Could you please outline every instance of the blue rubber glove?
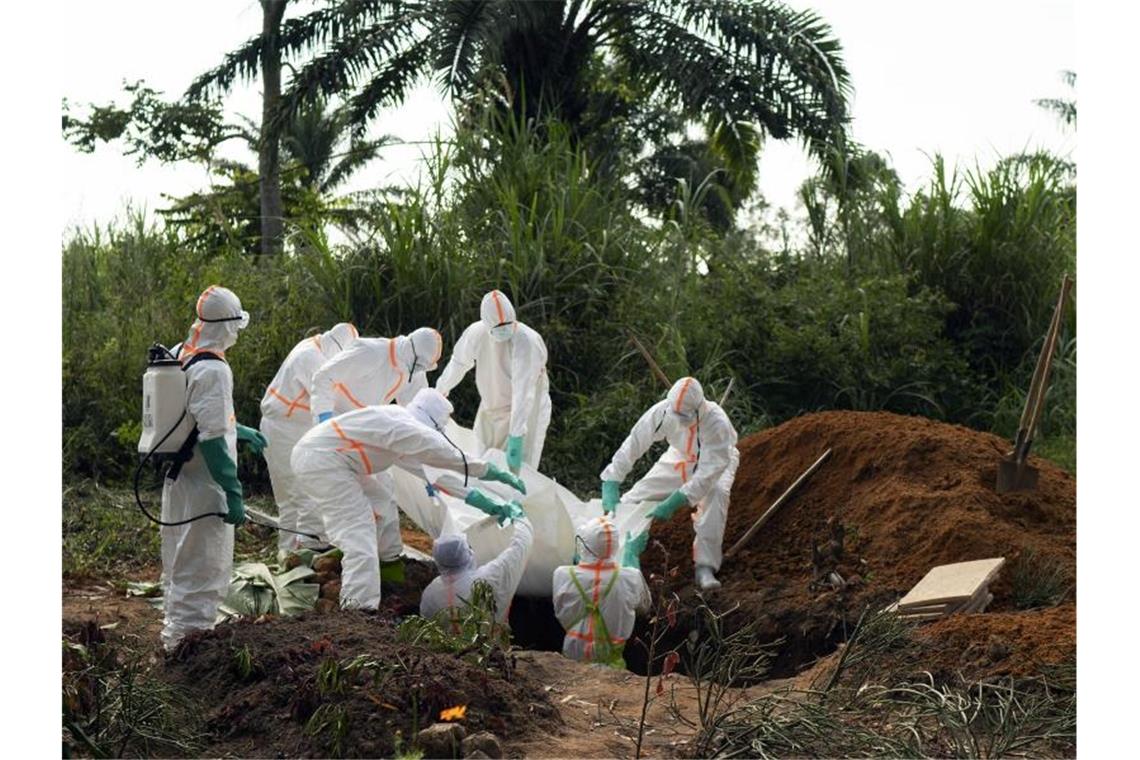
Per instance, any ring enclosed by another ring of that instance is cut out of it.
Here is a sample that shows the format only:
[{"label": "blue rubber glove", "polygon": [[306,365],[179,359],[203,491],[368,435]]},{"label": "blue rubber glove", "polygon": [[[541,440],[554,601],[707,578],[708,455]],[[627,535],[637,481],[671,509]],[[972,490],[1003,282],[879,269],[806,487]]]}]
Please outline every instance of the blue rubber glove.
[{"label": "blue rubber glove", "polygon": [[259,430],[236,422],[237,439],[248,443],[251,451],[256,455],[260,455],[269,442]]},{"label": "blue rubber glove", "polygon": [[224,437],[198,441],[198,448],[211,476],[224,491],[227,505],[227,514],[222,521],[238,526],[245,522],[242,486],[238,479],[236,463],[231,459]]},{"label": "blue rubber glove", "polygon": [[627,567],[631,567],[640,569],[640,555],[644,550],[647,545],[648,539],[648,530],[634,537],[627,532],[625,541],[623,545],[623,551],[621,561],[621,565]]},{"label": "blue rubber glove", "polygon": [[522,460],[523,440],[523,436],[509,436],[507,441],[506,454],[506,459],[509,470],[513,473],[517,475],[521,467]]},{"label": "blue rubber glove", "polygon": [[487,470],[479,479],[486,481],[494,481],[506,484],[525,495],[526,491],[525,483],[516,475],[500,469],[491,463],[487,463]]},{"label": "blue rubber glove", "polygon": [[318,423],[322,423],[326,421],[331,418],[332,418],[333,414],[332,412],[323,412],[318,415]]},{"label": "blue rubber glove", "polygon": [[427,494],[429,498],[433,498],[435,496],[436,492],[431,483],[425,483],[425,489]]},{"label": "blue rubber glove", "polygon": [[667,520],[681,508],[688,505],[688,500],[680,490],[677,490],[664,500],[651,509],[648,514],[652,519]]},{"label": "blue rubber glove", "polygon": [[607,514],[613,513],[620,500],[620,484],[618,481],[606,480],[602,480],[602,504],[604,512]]}]

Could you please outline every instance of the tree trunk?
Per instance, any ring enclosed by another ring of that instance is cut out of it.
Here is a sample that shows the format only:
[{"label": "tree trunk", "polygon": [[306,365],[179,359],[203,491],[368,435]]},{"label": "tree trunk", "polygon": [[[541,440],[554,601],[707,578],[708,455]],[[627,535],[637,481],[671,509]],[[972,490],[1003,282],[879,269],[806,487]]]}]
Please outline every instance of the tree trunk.
[{"label": "tree trunk", "polygon": [[262,254],[273,255],[282,252],[284,213],[281,188],[279,140],[281,127],[277,114],[281,97],[281,58],[279,33],[287,0],[261,0],[263,15],[262,47],[260,58],[263,92],[263,108],[258,150],[259,164],[260,228],[261,232],[260,249]]}]

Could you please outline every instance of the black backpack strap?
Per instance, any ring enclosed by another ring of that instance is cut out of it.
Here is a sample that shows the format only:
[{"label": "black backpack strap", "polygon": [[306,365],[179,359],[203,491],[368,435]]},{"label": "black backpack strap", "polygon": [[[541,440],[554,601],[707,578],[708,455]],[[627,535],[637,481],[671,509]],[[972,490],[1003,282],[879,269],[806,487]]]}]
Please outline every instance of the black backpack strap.
[{"label": "black backpack strap", "polygon": [[[194,448],[198,441],[199,435],[199,428],[195,425],[173,458],[173,463],[165,477],[175,481],[180,473],[182,466],[193,457]],[[222,357],[207,351],[203,351],[196,354],[181,367],[184,372],[196,363],[202,361],[225,361]]]}]

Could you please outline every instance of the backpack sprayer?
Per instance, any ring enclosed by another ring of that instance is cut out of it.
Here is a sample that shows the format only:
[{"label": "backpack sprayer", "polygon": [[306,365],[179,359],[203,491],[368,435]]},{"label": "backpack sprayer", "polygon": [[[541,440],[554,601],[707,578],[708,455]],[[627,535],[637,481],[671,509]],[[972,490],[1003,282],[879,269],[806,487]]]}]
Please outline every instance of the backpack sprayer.
[{"label": "backpack sprayer", "polygon": [[[147,366],[143,376],[142,432],[138,445],[140,460],[134,476],[134,491],[138,507],[148,519],[162,526],[180,526],[208,517],[226,518],[226,512],[207,512],[184,520],[169,522],[157,518],[148,511],[141,500],[139,489],[140,476],[148,460],[168,467],[164,476],[176,480],[183,464],[191,459],[198,439],[198,430],[192,418],[187,415],[187,385],[185,371],[199,361],[222,361],[217,355],[204,351],[197,354],[184,365],[171,351],[156,342],[148,350]],[[257,513],[266,523],[247,518],[255,524],[319,540],[316,535],[279,527],[270,517]]]}]

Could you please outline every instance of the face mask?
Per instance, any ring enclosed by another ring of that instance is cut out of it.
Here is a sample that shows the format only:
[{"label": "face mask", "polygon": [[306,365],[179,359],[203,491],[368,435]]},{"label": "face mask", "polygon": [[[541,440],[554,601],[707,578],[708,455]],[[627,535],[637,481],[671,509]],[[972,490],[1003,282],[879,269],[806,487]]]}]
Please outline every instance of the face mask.
[{"label": "face mask", "polygon": [[510,339],[514,333],[514,323],[507,323],[505,324],[498,325],[490,329],[491,337],[498,342],[504,342]]}]

